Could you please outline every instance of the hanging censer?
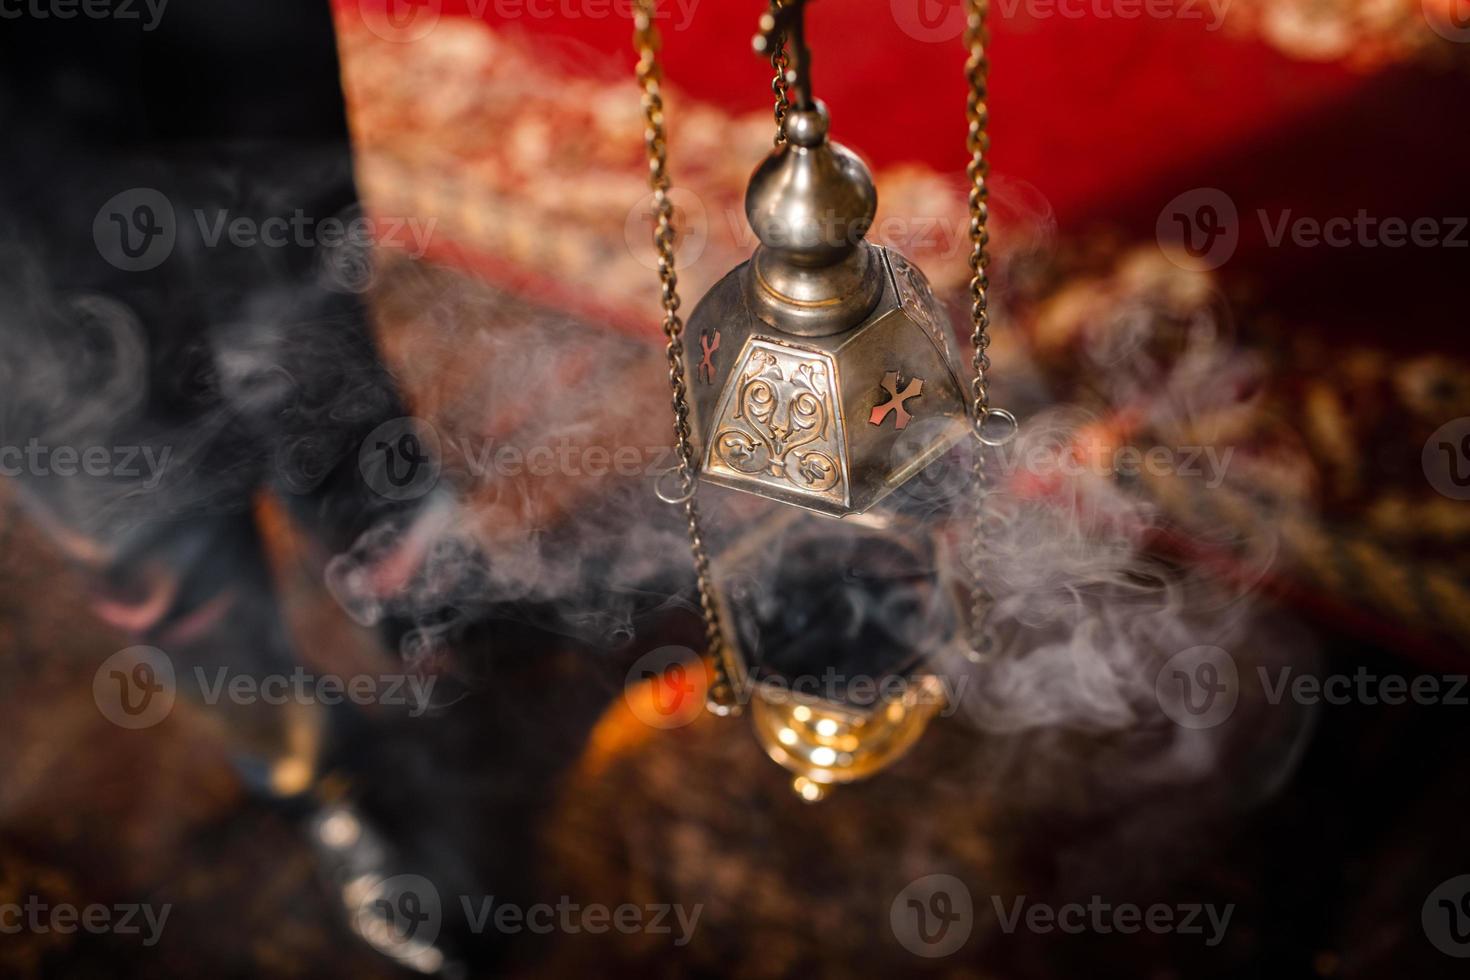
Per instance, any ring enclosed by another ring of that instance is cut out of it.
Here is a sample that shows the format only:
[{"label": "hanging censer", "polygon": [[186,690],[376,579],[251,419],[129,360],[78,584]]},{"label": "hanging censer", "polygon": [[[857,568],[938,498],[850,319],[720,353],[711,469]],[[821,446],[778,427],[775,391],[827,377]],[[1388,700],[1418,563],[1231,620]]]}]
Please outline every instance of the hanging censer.
[{"label": "hanging censer", "polygon": [[[760,243],[751,259],[731,271],[700,301],[689,320],[687,346],[679,306],[654,0],[638,0],[635,18],[659,272],[674,416],[677,465],[660,483],[659,496],[685,509],[712,672],[707,705],[718,716],[737,712],[748,668],[723,629],[695,494],[698,478],[838,519],[861,515],[969,434],[985,445],[998,445],[1016,434],[1015,416],[989,406],[987,287],[987,0],[967,0],[968,136],[970,191],[972,356],[966,385],[951,350],[947,317],[921,272],[896,252],[864,240],[878,205],[870,170],[855,154],[829,139],[829,112],[812,94],[811,59],[804,33],[804,0],[777,1],[763,17],[755,46],[775,67],[777,146],[754,172],[746,193],[745,212]],[[933,698],[906,698],[863,713],[831,702],[752,701],[757,735],[770,756],[797,774],[796,789],[808,800],[820,799],[831,785],[872,775],[909,749],[938,709]],[[987,598],[978,577],[983,470],[980,452],[974,455],[975,534],[972,540],[969,624],[972,659],[985,655]],[[914,691],[934,693],[922,680]],[[927,423],[904,432],[919,417]]]}]

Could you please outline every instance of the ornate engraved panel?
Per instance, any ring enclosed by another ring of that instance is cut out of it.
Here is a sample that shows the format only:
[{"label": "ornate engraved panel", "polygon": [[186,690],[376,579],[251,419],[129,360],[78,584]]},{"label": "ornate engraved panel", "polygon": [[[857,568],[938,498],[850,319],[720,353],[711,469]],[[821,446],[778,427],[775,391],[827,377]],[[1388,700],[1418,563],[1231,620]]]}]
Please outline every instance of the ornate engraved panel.
[{"label": "ornate engraved panel", "polygon": [[844,506],[848,501],[846,445],[838,407],[835,367],[831,356],[821,351],[750,338],[718,401],[705,461],[706,472],[732,485],[749,484],[752,491],[764,487],[807,495]]},{"label": "ornate engraved panel", "polygon": [[924,273],[895,250],[890,249],[887,254],[891,265],[902,309],[913,321],[917,323],[938,347],[947,361],[953,361],[947,336],[949,330],[947,319],[938,309],[938,304],[932,293],[932,289]]}]

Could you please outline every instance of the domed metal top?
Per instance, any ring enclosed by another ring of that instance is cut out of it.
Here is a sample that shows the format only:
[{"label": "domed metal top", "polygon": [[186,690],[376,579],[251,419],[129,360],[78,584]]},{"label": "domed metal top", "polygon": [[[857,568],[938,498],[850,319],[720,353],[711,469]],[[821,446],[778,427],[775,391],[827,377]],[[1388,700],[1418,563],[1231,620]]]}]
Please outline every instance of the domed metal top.
[{"label": "domed metal top", "polygon": [[829,122],[825,107],[818,103],[812,110],[791,110],[786,119],[787,142],[778,148],[754,171],[745,198],[745,212],[761,244],[796,265],[819,266],[838,262],[859,245],[871,224],[877,207],[876,189],[867,167],[854,153],[826,139]]},{"label": "domed metal top", "polygon": [[792,108],[785,120],[786,142],[777,147],[755,170],[747,190],[744,210],[761,245],[752,261],[751,299],[760,318],[778,328],[798,335],[819,336],[838,332],[860,323],[877,303],[882,291],[881,261],[863,239],[876,213],[877,193],[868,167],[851,151],[826,139],[830,121],[825,106],[815,101],[810,108]]}]

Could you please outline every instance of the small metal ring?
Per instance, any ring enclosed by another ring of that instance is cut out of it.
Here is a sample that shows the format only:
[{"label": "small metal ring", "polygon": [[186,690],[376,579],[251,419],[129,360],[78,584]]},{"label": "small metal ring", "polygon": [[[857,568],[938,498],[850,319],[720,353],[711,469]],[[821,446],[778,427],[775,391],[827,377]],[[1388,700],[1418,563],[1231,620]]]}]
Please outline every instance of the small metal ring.
[{"label": "small metal ring", "polygon": [[664,470],[656,477],[654,486],[655,494],[659,500],[669,504],[683,504],[693,498],[696,488],[696,481],[692,474],[689,476],[687,488],[677,493],[665,489],[666,478],[671,474],[682,474],[682,467],[675,465]]},{"label": "small metal ring", "polygon": [[991,625],[987,623],[982,624],[977,634],[972,634],[970,639],[976,642],[964,644],[964,657],[973,664],[982,665],[990,664],[995,660],[999,650],[999,639]]},{"label": "small metal ring", "polygon": [[[977,441],[988,447],[999,447],[1007,444],[1015,438],[1019,429],[1019,423],[1016,417],[1010,412],[1004,409],[990,408],[975,428],[973,434]],[[1008,427],[1004,434],[999,436],[986,436],[985,431],[986,424],[993,418],[997,417],[1008,423]]]}]

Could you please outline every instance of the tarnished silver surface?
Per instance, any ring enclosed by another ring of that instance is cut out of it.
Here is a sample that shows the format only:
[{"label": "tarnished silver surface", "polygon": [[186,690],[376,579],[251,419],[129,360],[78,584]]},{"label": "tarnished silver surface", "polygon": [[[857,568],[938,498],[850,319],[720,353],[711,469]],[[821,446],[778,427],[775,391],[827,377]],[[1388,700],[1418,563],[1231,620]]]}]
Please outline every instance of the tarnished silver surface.
[{"label": "tarnished silver surface", "polygon": [[815,348],[793,346],[751,336],[717,407],[704,470],[736,487],[750,481],[759,486],[777,485],[839,507],[849,503],[844,432],[834,409],[839,399],[834,383],[837,373],[833,355]]},{"label": "tarnished silver surface", "polygon": [[819,102],[808,108],[792,108],[785,117],[785,139],[754,172],[746,199],[747,216],[761,243],[751,260],[734,269],[703,298],[688,320],[689,333],[700,340],[685,351],[689,372],[701,382],[692,387],[692,428],[703,480],[765,496],[832,516],[860,515],[962,438],[969,427],[965,397],[951,351],[948,320],[921,272],[901,256],[864,240],[878,201],[867,167],[854,153],[827,141],[828,115]]},{"label": "tarnished silver surface", "polygon": [[811,109],[792,108],[785,119],[786,142],[778,146],[753,173],[745,199],[746,216],[760,243],[751,262],[752,272],[748,282],[752,311],[773,328],[801,336],[823,336],[849,329],[871,314],[883,290],[883,265],[864,237],[876,213],[877,193],[867,167],[854,153],[827,140],[828,118],[825,108],[818,102]]},{"label": "tarnished silver surface", "polygon": [[[719,335],[718,353],[705,369],[711,381],[691,387],[692,428],[703,479],[719,485],[752,492],[832,516],[862,514],[964,436],[968,426],[963,389],[945,344],[949,321],[921,276],[906,278],[901,291],[892,269],[902,259],[879,246],[870,246],[880,269],[882,290],[874,310],[854,327],[822,337],[798,336],[773,329],[753,313],[749,300],[750,261],[734,269],[703,298],[689,319],[690,333],[703,339]],[[705,361],[697,343],[686,353],[692,375]]]}]

